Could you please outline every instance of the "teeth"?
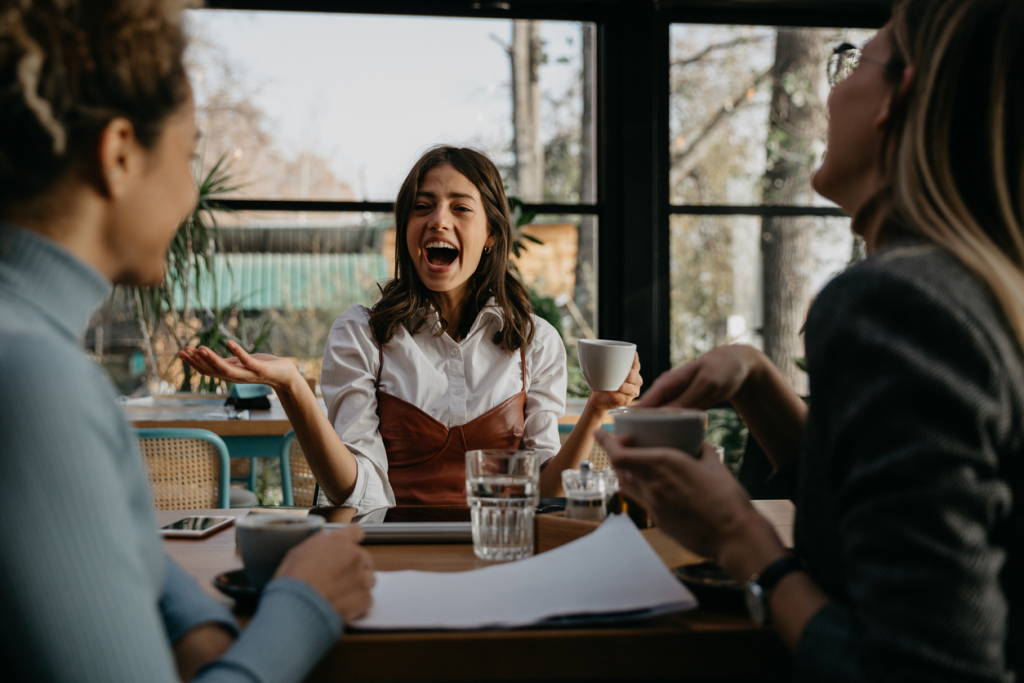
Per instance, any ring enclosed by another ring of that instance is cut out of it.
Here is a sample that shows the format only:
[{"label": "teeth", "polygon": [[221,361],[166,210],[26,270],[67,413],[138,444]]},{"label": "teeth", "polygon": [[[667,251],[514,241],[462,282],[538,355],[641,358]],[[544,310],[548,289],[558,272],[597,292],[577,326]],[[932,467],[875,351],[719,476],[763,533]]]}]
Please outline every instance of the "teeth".
[{"label": "teeth", "polygon": [[441,241],[434,241],[426,244],[424,248],[430,249],[431,248],[436,248],[458,250],[455,246],[449,243]]}]

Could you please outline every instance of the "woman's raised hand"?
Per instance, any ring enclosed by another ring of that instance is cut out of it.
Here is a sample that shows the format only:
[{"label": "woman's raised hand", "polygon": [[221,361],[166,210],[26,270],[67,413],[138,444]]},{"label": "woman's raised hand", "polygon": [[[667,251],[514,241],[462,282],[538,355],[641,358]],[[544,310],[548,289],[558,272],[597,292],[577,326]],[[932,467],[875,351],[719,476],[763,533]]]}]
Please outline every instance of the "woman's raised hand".
[{"label": "woman's raised hand", "polygon": [[202,374],[236,384],[267,384],[277,391],[306,382],[296,382],[301,378],[296,367],[291,361],[268,354],[249,354],[238,344],[232,341],[226,342],[235,357],[221,358],[205,345],[198,348],[188,347],[178,353],[178,357]]},{"label": "woman's raised hand", "polygon": [[647,391],[637,405],[643,407],[670,405],[688,408],[707,409],[721,402],[730,400],[739,392],[750,377],[767,359],[761,352],[749,346],[739,345],[729,345],[713,349],[691,362],[662,374]]},{"label": "woman's raised hand", "polygon": [[638,354],[635,355],[631,370],[625,381],[617,391],[605,391],[593,390],[588,400],[591,406],[596,409],[606,411],[626,406],[639,395],[643,381],[640,371],[640,363]]}]

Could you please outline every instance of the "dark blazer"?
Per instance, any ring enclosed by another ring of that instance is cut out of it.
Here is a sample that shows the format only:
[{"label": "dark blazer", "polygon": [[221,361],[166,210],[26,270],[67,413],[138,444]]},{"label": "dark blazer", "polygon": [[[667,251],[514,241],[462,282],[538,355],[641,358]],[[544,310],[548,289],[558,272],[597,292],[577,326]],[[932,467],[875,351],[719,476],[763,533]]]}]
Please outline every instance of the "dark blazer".
[{"label": "dark blazer", "polygon": [[815,615],[802,636],[795,663],[799,681],[1010,681],[1024,664],[1023,594],[1024,528],[1021,511],[1024,500],[1024,361],[1019,346],[991,292],[954,257],[931,245],[903,245],[881,252],[836,278],[818,296],[807,319],[806,344],[811,399],[807,427],[800,455],[795,538],[798,553],[807,560],[814,579],[835,602]]}]

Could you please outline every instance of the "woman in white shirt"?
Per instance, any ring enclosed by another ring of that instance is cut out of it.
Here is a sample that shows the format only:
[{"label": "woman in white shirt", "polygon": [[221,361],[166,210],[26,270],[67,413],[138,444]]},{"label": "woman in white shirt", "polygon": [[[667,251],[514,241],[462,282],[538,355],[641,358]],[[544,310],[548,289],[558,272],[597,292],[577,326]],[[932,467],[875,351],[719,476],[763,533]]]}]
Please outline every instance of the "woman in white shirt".
[{"label": "woman in white shirt", "polygon": [[352,306],[337,319],[328,338],[320,384],[329,413],[325,417],[309,387],[291,362],[264,354],[251,355],[229,341],[234,358],[221,359],[208,348],[186,349],[180,357],[201,372],[237,383],[263,383],[275,388],[325,496],[334,504],[355,509],[358,518],[380,520],[390,506],[465,506],[464,452],[477,448],[521,448],[542,452],[541,496],[561,493],[560,472],[577,466],[592,449],[593,433],[609,410],[624,405],[640,394],[639,360],[618,392],[593,392],[571,435],[560,447],[556,420],[565,408],[566,360],[562,339],[549,323],[531,314],[528,290],[507,267],[513,227],[499,172],[487,157],[469,148],[437,147],[427,152],[410,171],[396,199],[396,277],[384,286],[381,300],[371,309]]}]

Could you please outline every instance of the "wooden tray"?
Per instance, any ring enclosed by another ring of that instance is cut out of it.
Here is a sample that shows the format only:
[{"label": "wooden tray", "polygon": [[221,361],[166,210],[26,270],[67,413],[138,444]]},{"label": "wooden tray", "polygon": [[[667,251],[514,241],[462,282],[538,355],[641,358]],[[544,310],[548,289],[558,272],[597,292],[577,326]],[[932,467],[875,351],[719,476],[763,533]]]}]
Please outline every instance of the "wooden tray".
[{"label": "wooden tray", "polygon": [[[566,518],[563,512],[555,512],[535,516],[535,553],[541,553],[559,547],[588,534],[599,526],[600,522],[570,519]],[[669,569],[704,562],[707,558],[702,557],[681,546],[657,528],[640,529],[645,538]]]}]

